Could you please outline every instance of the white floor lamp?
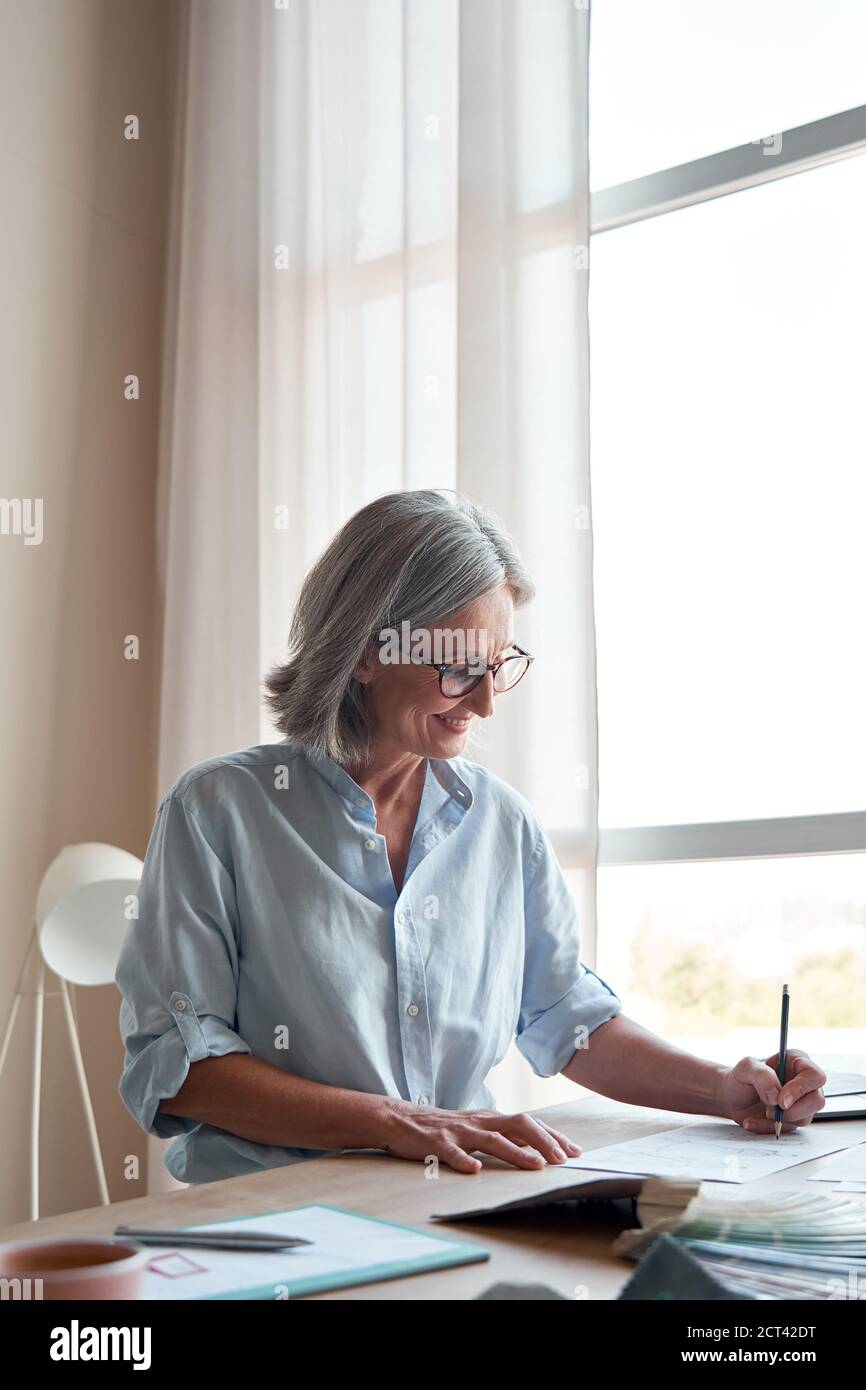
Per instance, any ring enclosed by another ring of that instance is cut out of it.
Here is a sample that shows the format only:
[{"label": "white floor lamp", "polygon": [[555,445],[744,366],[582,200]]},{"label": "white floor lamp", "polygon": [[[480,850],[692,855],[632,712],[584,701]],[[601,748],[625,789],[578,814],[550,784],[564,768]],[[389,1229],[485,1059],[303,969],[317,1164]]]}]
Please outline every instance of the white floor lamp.
[{"label": "white floor lamp", "polygon": [[[90,842],[64,847],[46,871],[38,893],[34,926],[27,954],[19,976],[0,1053],[0,1075],[1,1079],[22,997],[29,993],[24,986],[31,958],[38,957],[35,997],[30,1155],[30,1201],[31,1221],[39,1218],[39,1150],[44,1009],[45,997],[62,997],[74,1065],[82,1098],[102,1205],[110,1202],[104,1167],[68,984],[91,986],[113,982],[118,957],[130,921],[137,911],[137,894],[143,863],[125,850],[106,844]],[[55,973],[60,983],[59,991],[45,991],[45,965]]]}]

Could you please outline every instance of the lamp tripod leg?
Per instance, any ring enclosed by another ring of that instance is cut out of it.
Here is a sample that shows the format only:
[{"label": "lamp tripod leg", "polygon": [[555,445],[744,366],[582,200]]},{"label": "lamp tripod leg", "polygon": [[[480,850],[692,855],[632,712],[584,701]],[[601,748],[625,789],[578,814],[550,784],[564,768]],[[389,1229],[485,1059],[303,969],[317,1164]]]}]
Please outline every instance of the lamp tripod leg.
[{"label": "lamp tripod leg", "polygon": [[44,1003],[45,969],[44,963],[40,956],[35,997],[33,1072],[31,1120],[30,1187],[31,1209],[31,1220],[35,1222],[39,1219],[39,1173],[40,1139],[41,1083],[44,1022]]},{"label": "lamp tripod leg", "polygon": [[67,983],[64,978],[58,976],[75,1065],[84,1106],[91,1146],[99,1187],[101,1204],[105,1206],[110,1205],[110,1199],[92,1103],[83,1062],[75,1019],[73,1013]]},{"label": "lamp tripod leg", "polygon": [[22,995],[22,983],[36,943],[36,931],[34,927],[27,953],[24,960],[16,985],[9,1017],[0,1051],[0,1079],[2,1076]]}]

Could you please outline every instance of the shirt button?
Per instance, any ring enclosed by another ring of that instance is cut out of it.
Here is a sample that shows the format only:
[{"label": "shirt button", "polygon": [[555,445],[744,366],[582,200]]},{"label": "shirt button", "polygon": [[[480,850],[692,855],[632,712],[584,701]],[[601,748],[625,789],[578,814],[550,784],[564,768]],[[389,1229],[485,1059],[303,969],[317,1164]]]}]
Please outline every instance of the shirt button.
[{"label": "shirt button", "polygon": [[429,1104],[429,1097],[426,1095],[422,1095],[418,1097],[418,1105],[425,1106]]},{"label": "shirt button", "polygon": [[174,1007],[176,1011],[181,1012],[185,1011],[187,1006],[185,1000],[179,999],[175,1001]]},{"label": "shirt button", "polygon": [[376,841],[371,838],[364,839],[364,845],[365,849],[370,850],[375,850],[377,846],[376,845]]},{"label": "shirt button", "polygon": [[396,919],[399,925],[405,924],[405,914],[401,911],[397,913]]},{"label": "shirt button", "polygon": [[407,1008],[407,1014],[412,1017],[414,1017],[419,1013],[419,1009],[418,1005],[414,1003],[410,1003],[410,1004]]}]

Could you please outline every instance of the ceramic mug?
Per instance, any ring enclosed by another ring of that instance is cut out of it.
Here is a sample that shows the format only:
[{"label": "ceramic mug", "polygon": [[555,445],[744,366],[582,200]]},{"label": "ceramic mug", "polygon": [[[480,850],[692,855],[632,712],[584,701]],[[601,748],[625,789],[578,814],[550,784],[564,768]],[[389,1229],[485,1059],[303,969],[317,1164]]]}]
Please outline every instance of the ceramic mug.
[{"label": "ceramic mug", "polygon": [[6,1298],[58,1300],[130,1300],[140,1297],[146,1264],[153,1252],[133,1242],[85,1237],[46,1237],[15,1242],[0,1245],[0,1280],[5,1280],[4,1291]]}]

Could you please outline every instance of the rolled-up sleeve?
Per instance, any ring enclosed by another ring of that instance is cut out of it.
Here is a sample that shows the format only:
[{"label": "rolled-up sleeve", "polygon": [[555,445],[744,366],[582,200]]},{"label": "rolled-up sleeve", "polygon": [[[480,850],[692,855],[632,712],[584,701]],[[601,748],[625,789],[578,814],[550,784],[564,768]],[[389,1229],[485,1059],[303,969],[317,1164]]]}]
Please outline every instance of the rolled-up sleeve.
[{"label": "rolled-up sleeve", "polygon": [[120,1028],[125,1048],[124,1067],[118,1089],[124,1104],[144,1130],[165,1139],[195,1129],[199,1121],[158,1113],[159,1101],[177,1095],[192,1063],[212,1055],[252,1051],[235,1030],[238,971],[238,917],[233,877],[207,838],[191,806],[172,792],[160,804],[147,851],[138,896],[138,914],[128,930],[114,976],[121,993]]},{"label": "rolled-up sleeve", "polygon": [[622,1002],[609,985],[580,961],[580,932],[575,906],[549,837],[540,825],[531,858],[526,870],[524,900],[525,946],[523,986],[516,1044],[538,1076],[552,1076],[560,1072],[591,1032],[621,1012]]}]

